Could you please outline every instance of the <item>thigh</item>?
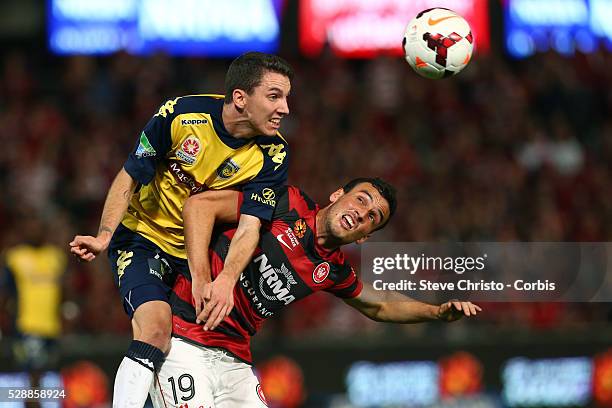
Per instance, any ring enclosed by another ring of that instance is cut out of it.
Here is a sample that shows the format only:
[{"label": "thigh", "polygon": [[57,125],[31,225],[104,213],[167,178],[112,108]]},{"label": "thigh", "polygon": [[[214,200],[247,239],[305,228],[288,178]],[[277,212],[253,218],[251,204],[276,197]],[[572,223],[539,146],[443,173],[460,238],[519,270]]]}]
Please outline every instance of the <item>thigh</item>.
[{"label": "thigh", "polygon": [[182,407],[195,407],[214,408],[213,393],[213,387],[214,381],[202,360],[199,348],[176,338],[172,338],[170,351],[156,376],[154,383],[150,391],[152,401],[155,408]]},{"label": "thigh", "polygon": [[[151,333],[166,332],[169,341],[172,328],[172,315],[170,305],[165,301],[149,299],[143,302],[137,302],[138,305],[133,313],[132,320],[132,326],[134,331],[135,339],[138,340],[138,334],[150,335]],[[131,293],[143,293],[146,286],[135,288]],[[138,295],[135,295],[135,299],[144,299]]]},{"label": "thigh", "polygon": [[215,408],[231,408],[235,407],[254,408],[266,408],[267,404],[264,394],[258,379],[250,366],[236,359],[230,368],[223,371],[220,381],[222,385],[221,391],[215,395]]},{"label": "thigh", "polygon": [[164,276],[172,275],[172,269],[170,265],[169,256],[163,252],[152,243],[123,227],[114,235],[109,248],[109,258],[115,281],[120,293],[126,313],[132,318],[135,311],[141,304],[151,301],[159,300],[167,303],[171,288],[164,281]]}]

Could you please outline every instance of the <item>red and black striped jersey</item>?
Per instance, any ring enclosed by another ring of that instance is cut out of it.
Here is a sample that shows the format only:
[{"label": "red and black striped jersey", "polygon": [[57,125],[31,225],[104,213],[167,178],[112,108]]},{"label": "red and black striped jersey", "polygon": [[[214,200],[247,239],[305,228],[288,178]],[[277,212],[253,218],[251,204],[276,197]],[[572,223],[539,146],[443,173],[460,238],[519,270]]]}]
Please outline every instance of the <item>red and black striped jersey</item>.
[{"label": "red and black striped jersey", "polygon": [[[316,243],[316,217],[319,207],[297,187],[288,186],[276,191],[276,205],[272,221],[263,225],[260,234],[260,241],[251,261],[241,275],[234,289],[234,307],[229,317],[213,331],[203,331],[201,325],[195,324],[195,310],[193,306],[190,276],[178,275],[170,300],[173,313],[173,335],[206,346],[224,348],[245,362],[251,362],[250,338],[259,330],[264,320],[290,304],[323,289],[341,298],[355,298],[362,290],[362,284],[340,250],[329,251]],[[210,251],[213,279],[221,272],[235,228],[213,232]]]}]

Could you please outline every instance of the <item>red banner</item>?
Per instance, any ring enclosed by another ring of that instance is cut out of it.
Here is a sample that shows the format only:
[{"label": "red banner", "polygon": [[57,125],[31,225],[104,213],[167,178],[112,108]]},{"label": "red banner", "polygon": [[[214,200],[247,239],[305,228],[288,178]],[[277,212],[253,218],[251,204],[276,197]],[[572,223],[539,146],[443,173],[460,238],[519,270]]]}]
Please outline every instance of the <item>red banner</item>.
[{"label": "red banner", "polygon": [[379,0],[375,1],[363,0],[301,0],[299,20],[300,26],[300,47],[303,54],[312,57],[318,56],[327,42],[335,54],[343,57],[370,58],[379,55],[403,55],[401,44],[406,26],[410,20],[423,10],[436,7],[445,7],[451,9],[464,17],[470,24],[478,52],[486,52],[489,48],[489,33],[487,0]]}]

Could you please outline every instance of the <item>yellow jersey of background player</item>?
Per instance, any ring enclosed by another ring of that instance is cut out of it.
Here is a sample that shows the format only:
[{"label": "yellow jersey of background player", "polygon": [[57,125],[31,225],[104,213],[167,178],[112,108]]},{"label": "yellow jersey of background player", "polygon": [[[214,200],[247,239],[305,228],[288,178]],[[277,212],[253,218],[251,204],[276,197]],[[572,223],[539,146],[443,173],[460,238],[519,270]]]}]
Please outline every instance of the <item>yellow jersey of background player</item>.
[{"label": "yellow jersey of background player", "polygon": [[240,212],[266,220],[271,218],[275,205],[274,189],[286,183],[288,163],[288,145],[281,135],[273,136],[259,136],[253,139],[240,139],[232,137],[224,127],[221,115],[223,107],[223,95],[190,95],[167,101],[147,124],[141,134],[137,146],[130,155],[124,166],[128,174],[141,185],[129,204],[128,211],[122,222],[124,226],[153,242],[168,254],[186,259],[183,233],[182,206],[188,196],[209,189],[220,189],[241,185],[244,197]]}]

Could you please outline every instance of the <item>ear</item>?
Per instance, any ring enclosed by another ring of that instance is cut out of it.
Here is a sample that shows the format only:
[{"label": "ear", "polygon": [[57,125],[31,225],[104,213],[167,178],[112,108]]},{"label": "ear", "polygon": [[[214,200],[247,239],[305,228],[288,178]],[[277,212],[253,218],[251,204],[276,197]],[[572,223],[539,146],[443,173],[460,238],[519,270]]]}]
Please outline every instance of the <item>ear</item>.
[{"label": "ear", "polygon": [[344,190],[341,188],[339,188],[339,189],[332,193],[329,198],[330,202],[333,203],[337,201],[343,194],[344,196]]},{"label": "ear", "polygon": [[369,234],[355,241],[355,243],[360,244],[364,243],[370,236]]},{"label": "ear", "polygon": [[246,104],[246,96],[247,96],[246,92],[240,89],[234,89],[232,93],[233,102],[236,107],[240,110],[244,109],[244,108]]}]

